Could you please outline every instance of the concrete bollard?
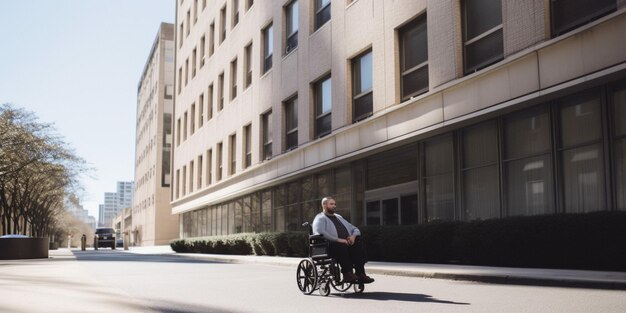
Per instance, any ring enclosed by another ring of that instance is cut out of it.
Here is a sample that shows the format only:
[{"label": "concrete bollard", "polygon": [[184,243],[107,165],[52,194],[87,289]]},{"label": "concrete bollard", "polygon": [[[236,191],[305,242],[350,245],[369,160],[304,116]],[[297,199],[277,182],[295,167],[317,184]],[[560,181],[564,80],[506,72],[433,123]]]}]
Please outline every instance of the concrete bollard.
[{"label": "concrete bollard", "polygon": [[84,233],[81,237],[81,250],[84,251],[86,250],[86,236]]}]

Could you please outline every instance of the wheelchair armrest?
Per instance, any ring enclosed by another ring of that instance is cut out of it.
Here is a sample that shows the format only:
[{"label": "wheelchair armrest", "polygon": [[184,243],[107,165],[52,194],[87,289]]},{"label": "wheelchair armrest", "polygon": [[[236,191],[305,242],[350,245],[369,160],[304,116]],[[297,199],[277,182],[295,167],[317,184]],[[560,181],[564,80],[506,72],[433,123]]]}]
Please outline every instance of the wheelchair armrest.
[{"label": "wheelchair armrest", "polygon": [[309,240],[322,240],[324,239],[323,235],[317,234],[313,235],[309,235]]}]

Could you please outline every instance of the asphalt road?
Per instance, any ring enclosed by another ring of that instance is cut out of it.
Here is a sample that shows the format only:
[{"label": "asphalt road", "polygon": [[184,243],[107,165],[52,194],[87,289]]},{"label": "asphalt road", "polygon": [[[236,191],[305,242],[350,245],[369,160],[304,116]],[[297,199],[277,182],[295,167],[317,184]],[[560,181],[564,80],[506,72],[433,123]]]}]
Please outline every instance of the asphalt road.
[{"label": "asphalt road", "polygon": [[626,312],[626,291],[504,285],[380,275],[372,275],[377,281],[367,286],[363,294],[333,292],[326,298],[316,292],[307,296],[300,293],[295,282],[295,268],[257,264],[238,264],[209,262],[196,258],[189,258],[173,255],[149,255],[102,249],[96,251],[66,251],[46,260],[0,261],[0,312],[255,312],[496,312]]}]

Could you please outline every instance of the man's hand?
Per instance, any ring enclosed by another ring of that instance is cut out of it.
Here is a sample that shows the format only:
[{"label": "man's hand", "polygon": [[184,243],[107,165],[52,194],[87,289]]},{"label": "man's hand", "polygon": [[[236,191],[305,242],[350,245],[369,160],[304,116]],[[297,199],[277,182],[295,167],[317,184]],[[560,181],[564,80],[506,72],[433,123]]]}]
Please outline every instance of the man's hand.
[{"label": "man's hand", "polygon": [[348,237],[347,238],[346,240],[348,245],[353,245],[355,243],[356,239],[357,236],[353,235]]},{"label": "man's hand", "polygon": [[339,238],[338,241],[338,242],[343,244],[350,245],[350,244],[347,239],[343,239]]}]

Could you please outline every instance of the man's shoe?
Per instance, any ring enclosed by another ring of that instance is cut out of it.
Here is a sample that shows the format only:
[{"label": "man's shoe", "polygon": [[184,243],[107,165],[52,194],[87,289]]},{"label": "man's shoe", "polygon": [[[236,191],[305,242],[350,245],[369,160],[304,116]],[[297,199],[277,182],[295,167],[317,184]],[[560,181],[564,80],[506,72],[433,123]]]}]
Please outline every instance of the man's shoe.
[{"label": "man's shoe", "polygon": [[374,279],[370,277],[365,274],[360,274],[357,276],[359,284],[360,283],[367,284],[371,283],[375,281]]},{"label": "man's shoe", "polygon": [[357,282],[358,278],[356,275],[351,272],[345,272],[347,273],[343,273],[343,278],[342,283],[353,283]]}]

